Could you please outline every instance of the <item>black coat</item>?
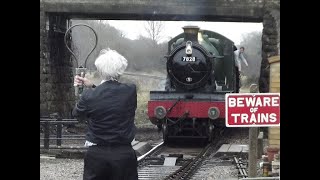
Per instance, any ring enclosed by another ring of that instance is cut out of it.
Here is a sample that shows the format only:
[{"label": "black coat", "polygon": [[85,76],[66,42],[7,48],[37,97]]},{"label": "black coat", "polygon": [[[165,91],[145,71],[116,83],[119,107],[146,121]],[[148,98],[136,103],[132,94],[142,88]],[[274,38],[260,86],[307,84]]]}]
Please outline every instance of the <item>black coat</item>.
[{"label": "black coat", "polygon": [[137,99],[136,86],[133,84],[123,84],[116,81],[107,81],[93,89],[89,89],[84,91],[79,101],[73,111],[73,116],[81,118],[87,118],[88,122],[88,131],[86,136],[87,140],[98,145],[121,144],[130,144],[134,137],[135,136],[136,128],[134,124],[135,111],[137,107]]}]

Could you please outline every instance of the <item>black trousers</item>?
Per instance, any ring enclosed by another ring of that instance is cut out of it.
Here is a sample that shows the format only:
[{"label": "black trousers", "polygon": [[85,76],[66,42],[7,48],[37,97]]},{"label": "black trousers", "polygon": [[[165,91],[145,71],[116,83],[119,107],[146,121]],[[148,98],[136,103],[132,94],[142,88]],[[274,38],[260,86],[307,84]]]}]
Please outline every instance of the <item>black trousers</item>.
[{"label": "black trousers", "polygon": [[84,163],[84,169],[83,180],[138,180],[137,167],[137,160],[135,152],[131,146],[132,145],[125,145],[121,146],[90,146],[85,156]]}]

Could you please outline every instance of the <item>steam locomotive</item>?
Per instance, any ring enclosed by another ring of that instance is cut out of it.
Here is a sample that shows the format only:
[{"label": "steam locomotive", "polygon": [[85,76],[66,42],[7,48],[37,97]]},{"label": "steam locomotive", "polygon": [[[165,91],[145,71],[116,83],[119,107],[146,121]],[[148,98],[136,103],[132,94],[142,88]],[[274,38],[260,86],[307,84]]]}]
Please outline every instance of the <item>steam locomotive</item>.
[{"label": "steam locomotive", "polygon": [[211,141],[213,137],[213,131],[216,126],[225,126],[225,93],[239,93],[239,74],[235,69],[234,52],[236,48],[233,41],[215,32],[207,30],[202,30],[196,26],[183,26],[184,32],[175,37],[168,42],[168,53],[165,57],[167,60],[166,64],[167,70],[167,77],[164,91],[150,91],[150,99],[148,102],[148,116],[151,122],[156,125],[163,134],[163,139],[165,143],[172,139],[181,138],[199,138]]}]

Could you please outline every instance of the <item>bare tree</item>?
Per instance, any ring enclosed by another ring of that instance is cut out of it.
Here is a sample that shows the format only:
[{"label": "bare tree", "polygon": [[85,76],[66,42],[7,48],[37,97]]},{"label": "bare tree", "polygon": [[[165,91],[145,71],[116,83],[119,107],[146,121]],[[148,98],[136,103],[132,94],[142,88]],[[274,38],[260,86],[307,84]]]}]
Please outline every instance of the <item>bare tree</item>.
[{"label": "bare tree", "polygon": [[[105,48],[109,48],[115,50],[124,56],[128,61],[128,66],[127,71],[133,72],[138,71],[144,71],[145,73],[158,72],[166,72],[166,67],[165,69],[166,62],[159,58],[163,57],[166,53],[167,47],[167,42],[158,43],[154,43],[152,39],[148,37],[141,36],[137,39],[133,40],[127,38],[125,32],[119,30],[111,26],[104,21],[82,20],[72,20],[72,24],[83,23],[87,24],[95,30],[98,36],[98,43],[96,48],[89,57],[87,61],[87,68],[91,70],[95,70],[96,68],[94,64],[96,58],[99,54],[101,50]],[[83,63],[85,58],[93,46],[95,42],[94,36],[92,32],[89,28],[83,28],[79,27],[72,30],[72,42],[74,46],[76,55],[78,55],[79,60],[79,64]]]},{"label": "bare tree", "polygon": [[155,43],[153,44],[157,44],[158,42],[161,38],[161,34],[164,28],[164,23],[161,21],[147,21],[145,25],[145,29],[147,33],[149,38]]},{"label": "bare tree", "polygon": [[119,33],[119,36],[122,38],[126,38],[127,34],[128,33],[123,32],[125,31],[119,30],[118,29]]}]

